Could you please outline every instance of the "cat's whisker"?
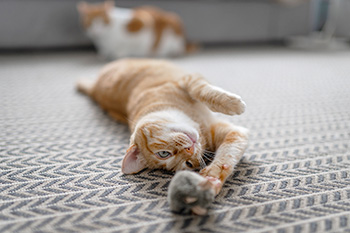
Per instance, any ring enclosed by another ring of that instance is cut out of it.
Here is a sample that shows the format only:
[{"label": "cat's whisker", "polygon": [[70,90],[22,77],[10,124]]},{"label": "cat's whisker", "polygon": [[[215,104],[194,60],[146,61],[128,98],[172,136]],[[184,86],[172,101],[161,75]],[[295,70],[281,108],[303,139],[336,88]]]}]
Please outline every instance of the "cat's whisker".
[{"label": "cat's whisker", "polygon": [[202,170],[205,166],[206,168],[206,164],[203,158],[201,157],[199,157],[200,167]]},{"label": "cat's whisker", "polygon": [[214,159],[213,158],[215,157],[215,153],[214,153],[211,151],[204,149],[203,151],[204,153],[203,154],[208,158]]},{"label": "cat's whisker", "polygon": [[210,154],[213,154],[213,152],[206,149],[202,149],[204,150],[202,151]]},{"label": "cat's whisker", "polygon": [[201,156],[197,156],[197,159],[199,163],[200,169],[202,166],[202,160]]},{"label": "cat's whisker", "polygon": [[213,161],[214,158],[212,158],[205,154],[201,155],[206,159],[210,161]]},{"label": "cat's whisker", "polygon": [[211,157],[209,153],[208,152],[205,152],[202,154],[208,157]]},{"label": "cat's whisker", "polygon": [[179,165],[180,164],[184,161],[180,160],[178,162],[174,164],[174,166],[170,169],[174,171],[179,171],[178,167]]}]

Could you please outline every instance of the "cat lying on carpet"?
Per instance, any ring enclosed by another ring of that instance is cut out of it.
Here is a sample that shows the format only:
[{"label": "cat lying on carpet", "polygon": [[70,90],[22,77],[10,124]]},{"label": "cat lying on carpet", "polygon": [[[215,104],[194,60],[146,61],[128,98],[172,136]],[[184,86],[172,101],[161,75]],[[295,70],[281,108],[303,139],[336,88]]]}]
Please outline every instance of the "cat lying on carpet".
[{"label": "cat lying on carpet", "polygon": [[[82,80],[78,82],[78,89],[92,98],[114,119],[128,124],[131,131],[130,146],[125,155],[122,164],[122,172],[126,174],[136,173],[146,168],[155,169],[164,169],[173,171],[201,169],[199,174],[207,180],[203,190],[213,190],[213,193],[218,194],[228,176],[232,173],[235,166],[242,156],[247,146],[247,130],[213,116],[212,112],[219,112],[229,115],[242,114],[245,109],[245,104],[240,97],[210,84],[199,74],[190,74],[166,61],[146,59],[124,59],[109,64],[104,67],[98,79],[93,82]],[[206,166],[203,156],[205,151],[217,152],[210,165]],[[206,212],[202,210],[197,213],[202,214]]]},{"label": "cat lying on carpet", "polygon": [[195,46],[187,43],[185,38],[183,25],[179,17],[173,13],[163,11],[155,7],[146,6],[133,9],[115,7],[113,1],[107,1],[101,4],[89,4],[85,2],[80,2],[77,7],[84,27],[88,36],[92,39],[100,55],[108,59],[113,59],[133,56],[137,57],[156,56],[175,56],[184,54],[195,50]]}]

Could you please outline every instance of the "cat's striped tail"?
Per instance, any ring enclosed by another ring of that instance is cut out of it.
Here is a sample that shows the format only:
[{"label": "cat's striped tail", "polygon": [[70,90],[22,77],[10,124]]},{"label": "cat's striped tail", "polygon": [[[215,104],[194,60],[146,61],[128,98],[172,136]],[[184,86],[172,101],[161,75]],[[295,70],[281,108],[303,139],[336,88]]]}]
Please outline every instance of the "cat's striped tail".
[{"label": "cat's striped tail", "polygon": [[96,82],[88,79],[79,79],[76,85],[77,90],[89,96],[92,96],[94,88],[95,83]]}]

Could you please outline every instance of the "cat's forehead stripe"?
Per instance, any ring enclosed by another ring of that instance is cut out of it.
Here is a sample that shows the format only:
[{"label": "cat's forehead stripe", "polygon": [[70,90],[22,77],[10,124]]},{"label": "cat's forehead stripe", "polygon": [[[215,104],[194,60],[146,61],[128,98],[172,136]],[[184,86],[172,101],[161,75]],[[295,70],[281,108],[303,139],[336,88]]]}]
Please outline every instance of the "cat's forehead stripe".
[{"label": "cat's forehead stripe", "polygon": [[168,145],[166,143],[164,144],[158,143],[154,142],[156,143],[152,143],[148,146],[152,147],[156,147],[158,149],[166,149],[164,148]]},{"label": "cat's forehead stripe", "polygon": [[148,141],[147,137],[141,129],[141,135],[142,135],[145,146],[146,149],[151,153],[153,153],[151,149],[150,149],[148,145]]}]

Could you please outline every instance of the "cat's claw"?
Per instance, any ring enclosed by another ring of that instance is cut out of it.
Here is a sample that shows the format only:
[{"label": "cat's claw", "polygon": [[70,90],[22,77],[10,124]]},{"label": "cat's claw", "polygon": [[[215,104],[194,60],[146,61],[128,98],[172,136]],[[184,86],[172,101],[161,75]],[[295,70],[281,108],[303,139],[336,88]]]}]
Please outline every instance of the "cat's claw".
[{"label": "cat's claw", "polygon": [[217,194],[220,192],[227,173],[229,173],[230,167],[228,164],[218,165],[214,163],[214,165],[212,162],[212,164],[206,167],[200,171],[200,175],[207,179],[212,183],[212,187],[215,191],[216,195]]},{"label": "cat's claw", "polygon": [[215,189],[215,193],[216,195],[220,192],[222,185],[222,184],[221,180],[215,177],[210,176],[206,176],[205,178],[210,181],[211,185],[211,187],[214,191]]}]

